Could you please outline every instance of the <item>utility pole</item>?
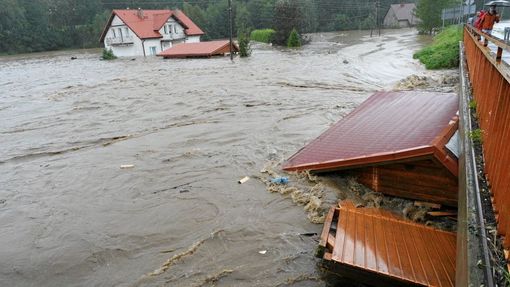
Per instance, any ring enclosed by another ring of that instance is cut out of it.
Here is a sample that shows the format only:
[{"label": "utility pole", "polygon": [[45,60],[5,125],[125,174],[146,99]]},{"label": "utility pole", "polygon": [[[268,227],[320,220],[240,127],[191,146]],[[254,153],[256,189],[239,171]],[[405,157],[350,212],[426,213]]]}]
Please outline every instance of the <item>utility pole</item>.
[{"label": "utility pole", "polygon": [[232,12],[232,0],[230,0],[228,1],[229,9],[228,7],[229,13],[229,20],[230,38],[230,58],[232,62],[233,60],[233,29]]},{"label": "utility pole", "polygon": [[378,6],[379,0],[376,0],[375,7],[375,25],[377,30],[379,24],[378,20],[379,16]]}]

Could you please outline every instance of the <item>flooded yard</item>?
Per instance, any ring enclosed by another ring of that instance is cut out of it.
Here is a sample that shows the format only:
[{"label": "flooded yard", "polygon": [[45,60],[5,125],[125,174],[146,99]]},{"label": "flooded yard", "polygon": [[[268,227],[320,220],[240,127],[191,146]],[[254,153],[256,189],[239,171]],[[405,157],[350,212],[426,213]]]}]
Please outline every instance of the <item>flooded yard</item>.
[{"label": "flooded yard", "polygon": [[[423,75],[427,73],[411,55],[430,39],[420,38],[414,30],[384,31],[383,36],[370,38],[369,31],[315,34],[311,43],[298,50],[280,49],[257,43],[251,57],[232,61],[227,58],[164,60],[157,58],[120,59],[113,61],[99,61],[100,50],[80,50],[0,57],[0,222],[0,286],[208,286],[213,283],[217,286],[325,286],[313,257],[318,238],[306,235],[320,232],[323,225],[311,223],[302,207],[295,205],[288,197],[266,191],[260,170],[269,165],[277,169],[278,164],[350,111],[377,90],[390,90],[401,80],[413,74]],[[250,180],[242,185],[236,181],[250,175]]]}]

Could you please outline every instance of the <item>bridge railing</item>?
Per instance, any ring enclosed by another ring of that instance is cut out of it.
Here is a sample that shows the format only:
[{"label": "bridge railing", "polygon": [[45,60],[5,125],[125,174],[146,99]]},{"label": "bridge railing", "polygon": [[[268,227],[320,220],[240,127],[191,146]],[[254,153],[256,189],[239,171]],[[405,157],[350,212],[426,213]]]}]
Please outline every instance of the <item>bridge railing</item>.
[{"label": "bridge railing", "polygon": [[[504,237],[503,244],[506,250],[510,248],[510,69],[505,60],[506,53],[510,53],[510,45],[499,39],[486,34],[470,26],[465,26],[464,41],[465,53],[474,100],[476,101],[476,110],[482,135],[483,154],[485,162],[484,172],[489,183],[493,198],[492,203],[498,223],[498,233]],[[483,42],[479,42],[482,37]]]}]

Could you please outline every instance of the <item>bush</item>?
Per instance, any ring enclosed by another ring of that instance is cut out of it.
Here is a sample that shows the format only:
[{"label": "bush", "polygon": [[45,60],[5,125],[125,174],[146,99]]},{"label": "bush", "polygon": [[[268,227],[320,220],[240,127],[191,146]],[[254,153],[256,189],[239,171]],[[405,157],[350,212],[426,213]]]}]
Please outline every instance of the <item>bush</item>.
[{"label": "bush", "polygon": [[291,32],[287,41],[287,47],[293,48],[294,47],[300,47],[301,45],[301,41],[299,35],[296,30],[297,29],[293,29]]},{"label": "bush", "polygon": [[243,33],[242,33],[238,36],[239,50],[240,57],[247,57],[251,55],[250,39],[247,34]]},{"label": "bush", "polygon": [[103,49],[102,58],[104,60],[113,60],[117,58],[114,54],[112,50],[110,49]]},{"label": "bush", "polygon": [[273,39],[275,32],[276,34],[275,30],[271,29],[261,29],[257,30],[253,30],[250,35],[250,39],[254,41],[266,43],[271,43]]},{"label": "bush", "polygon": [[427,69],[441,69],[458,67],[459,63],[459,43],[462,39],[462,28],[457,26],[450,26],[435,37],[434,41],[431,45],[424,48],[413,55],[413,58],[418,59],[425,65]]}]

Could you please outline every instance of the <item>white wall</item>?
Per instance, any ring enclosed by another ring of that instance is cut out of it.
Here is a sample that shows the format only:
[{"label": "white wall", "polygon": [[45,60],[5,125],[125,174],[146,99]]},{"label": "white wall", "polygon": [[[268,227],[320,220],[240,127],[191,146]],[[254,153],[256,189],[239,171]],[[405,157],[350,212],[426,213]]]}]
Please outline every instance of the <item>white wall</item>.
[{"label": "white wall", "polygon": [[[162,52],[161,47],[161,43],[160,39],[148,39],[144,41],[145,55],[148,56],[154,56],[161,52]],[[155,47],[155,53],[152,52],[151,47]],[[142,54],[143,56],[143,51]]]},{"label": "white wall", "polygon": [[[114,16],[112,23],[108,30],[105,37],[104,42],[105,49],[111,49],[116,56],[120,57],[124,57],[143,56],[142,42],[136,35],[118,16]],[[132,40],[133,44],[128,44],[118,45],[108,44],[108,39],[115,39],[121,42],[121,34],[123,40],[127,42]],[[123,32],[119,33],[119,28]],[[129,41],[127,40],[129,37]]]},{"label": "white wall", "polygon": [[[158,32],[164,37],[161,39],[165,40],[184,39],[186,36],[184,32],[184,28],[172,17],[170,17],[167,21],[161,28]],[[165,26],[167,27],[166,30],[167,33],[165,33]]]},{"label": "white wall", "polygon": [[196,43],[200,42],[200,36],[189,36],[187,37],[185,42],[188,43]]}]

